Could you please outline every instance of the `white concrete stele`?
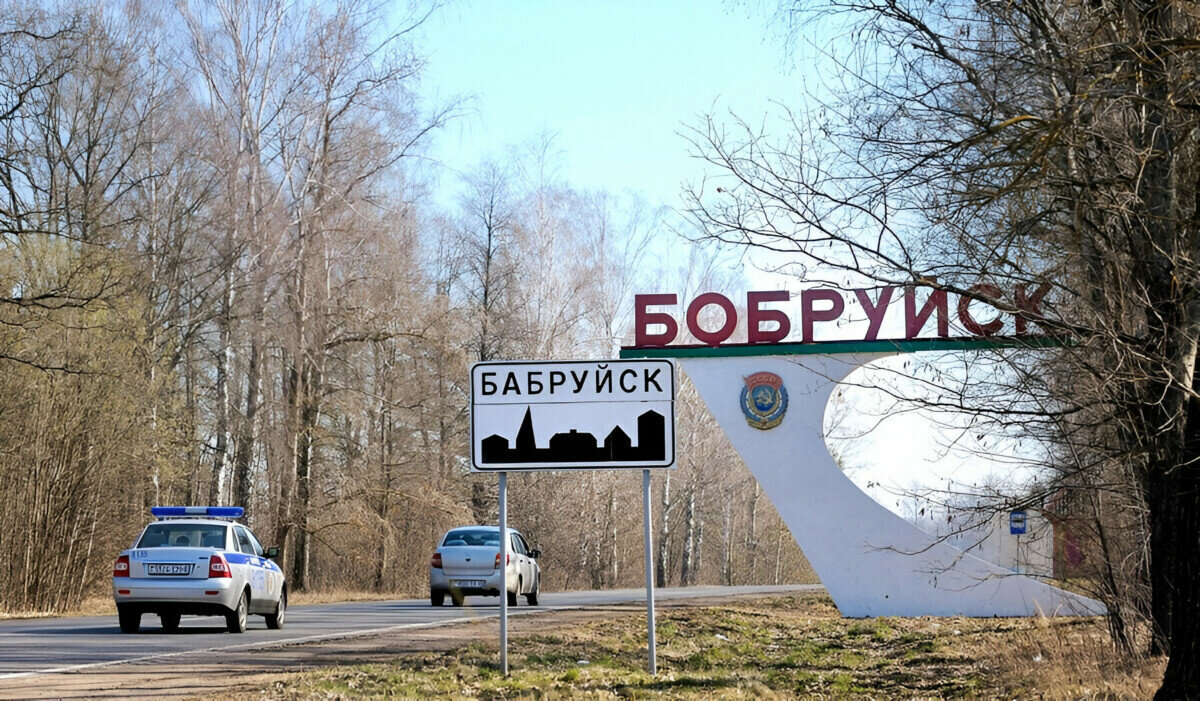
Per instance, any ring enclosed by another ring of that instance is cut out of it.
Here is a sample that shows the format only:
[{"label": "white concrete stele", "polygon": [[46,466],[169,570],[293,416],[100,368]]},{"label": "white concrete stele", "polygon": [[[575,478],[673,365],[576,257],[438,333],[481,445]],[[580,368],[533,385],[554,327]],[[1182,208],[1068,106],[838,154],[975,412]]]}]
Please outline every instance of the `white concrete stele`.
[{"label": "white concrete stele", "polygon": [[[850,617],[891,616],[966,616],[1097,615],[1105,612],[1103,604],[1013,572],[966,553],[926,533],[889,511],[857,487],[837,466],[824,443],[823,422],[827,403],[836,385],[858,367],[894,353],[868,352],[827,355],[681,358],[679,362],[746,463],[772,501],[843,616]],[[780,426],[762,431],[747,425],[738,401],[745,377],[762,370],[780,375],[789,395],[789,408]]]}]

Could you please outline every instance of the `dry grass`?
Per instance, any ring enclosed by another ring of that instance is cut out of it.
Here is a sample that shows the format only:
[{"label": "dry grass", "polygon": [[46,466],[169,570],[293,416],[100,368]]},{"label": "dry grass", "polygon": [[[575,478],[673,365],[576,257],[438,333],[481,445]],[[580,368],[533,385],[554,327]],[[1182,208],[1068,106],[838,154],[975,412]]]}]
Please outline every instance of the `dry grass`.
[{"label": "dry grass", "polygon": [[382,593],[376,592],[345,589],[331,589],[329,590],[298,592],[289,594],[289,605],[323,604],[362,601],[387,601],[405,598],[417,598],[410,595],[392,592],[386,592]]},{"label": "dry grass", "polygon": [[77,609],[62,611],[22,611],[8,612],[0,611],[0,620],[90,616],[116,615],[116,608],[111,595],[89,597],[83,600]]},{"label": "dry grass", "polygon": [[998,678],[1020,680],[1024,686],[1048,698],[1151,698],[1159,685],[1165,668],[1166,660],[1124,660],[1116,653],[1103,620],[1080,619],[1070,624],[1054,619],[1030,620],[1006,637],[1007,645],[979,651],[980,655],[992,665]]},{"label": "dry grass", "polygon": [[659,676],[651,677],[644,670],[644,618],[630,616],[514,637],[510,646],[511,677],[499,675],[495,643],[475,642],[449,652],[400,655],[388,663],[330,669],[287,675],[254,696],[274,698],[417,697],[492,698],[618,697],[721,698],[743,697],[782,698],[822,695],[842,697],[1139,698],[1150,696],[1163,672],[1159,663],[1122,664],[1111,650],[1103,621],[1088,619],[842,619],[826,596],[805,595],[773,598],[728,606],[664,610],[659,622]]}]

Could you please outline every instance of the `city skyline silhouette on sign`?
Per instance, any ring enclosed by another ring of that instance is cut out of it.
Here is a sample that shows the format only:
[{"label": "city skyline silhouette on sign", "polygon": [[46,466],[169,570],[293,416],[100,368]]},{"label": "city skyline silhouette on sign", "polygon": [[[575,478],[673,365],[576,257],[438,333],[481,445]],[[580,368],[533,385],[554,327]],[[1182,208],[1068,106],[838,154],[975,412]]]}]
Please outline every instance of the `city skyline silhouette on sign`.
[{"label": "city skyline silhouette on sign", "polygon": [[481,459],[488,464],[547,463],[641,462],[651,463],[663,461],[666,457],[665,418],[658,411],[648,410],[637,417],[637,446],[619,425],[613,427],[601,444],[593,434],[572,429],[552,435],[547,448],[537,448],[531,408],[527,409],[513,445],[503,436],[494,433],[481,441]]}]

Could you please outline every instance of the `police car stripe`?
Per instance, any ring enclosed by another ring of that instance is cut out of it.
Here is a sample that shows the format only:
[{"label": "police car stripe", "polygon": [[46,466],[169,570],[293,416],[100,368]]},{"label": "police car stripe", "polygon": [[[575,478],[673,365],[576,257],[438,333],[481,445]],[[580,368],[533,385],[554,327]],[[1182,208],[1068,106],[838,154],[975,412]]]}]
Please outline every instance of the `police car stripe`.
[{"label": "police car stripe", "polygon": [[268,559],[241,553],[227,552],[224,557],[232,564],[248,564],[275,571],[281,571],[279,567],[273,562]]}]

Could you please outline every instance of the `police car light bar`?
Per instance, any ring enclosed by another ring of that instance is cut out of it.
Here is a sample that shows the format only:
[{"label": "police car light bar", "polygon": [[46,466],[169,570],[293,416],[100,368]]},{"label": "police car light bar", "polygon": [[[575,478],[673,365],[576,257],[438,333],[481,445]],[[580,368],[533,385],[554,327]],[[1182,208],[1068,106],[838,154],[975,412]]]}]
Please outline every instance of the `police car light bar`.
[{"label": "police car light bar", "polygon": [[212,506],[156,506],[151,508],[151,514],[158,518],[179,517],[201,517],[238,519],[244,516],[244,507]]}]

